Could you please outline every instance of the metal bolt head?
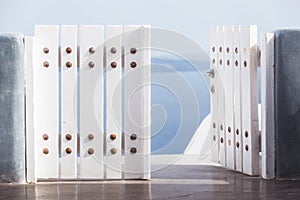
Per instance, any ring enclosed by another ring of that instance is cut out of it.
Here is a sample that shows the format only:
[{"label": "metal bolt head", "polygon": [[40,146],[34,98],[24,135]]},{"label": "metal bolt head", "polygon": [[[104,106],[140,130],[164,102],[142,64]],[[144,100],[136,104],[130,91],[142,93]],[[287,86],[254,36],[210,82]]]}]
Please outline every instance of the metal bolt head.
[{"label": "metal bolt head", "polygon": [[67,150],[65,150],[67,154],[71,154],[72,153],[72,149],[69,147],[67,148],[65,149]]},{"label": "metal bolt head", "polygon": [[239,50],[238,52],[238,47],[235,48],[235,53],[238,54]]},{"label": "metal bolt head", "polygon": [[49,138],[48,134],[43,134],[43,136],[42,136],[44,140],[48,140]]},{"label": "metal bolt head", "polygon": [[90,155],[94,154],[94,149],[93,148],[89,148],[88,151],[89,156]]},{"label": "metal bolt head", "polygon": [[116,68],[117,66],[117,62],[112,62],[111,65],[112,68]]},{"label": "metal bolt head", "polygon": [[44,53],[47,54],[49,53],[49,48],[45,47],[43,50]]},{"label": "metal bolt head", "polygon": [[216,62],[214,58],[212,61],[213,64],[216,64],[214,63]]},{"label": "metal bolt head", "polygon": [[235,66],[238,67],[239,64],[237,59],[235,62]]},{"label": "metal bolt head", "polygon": [[227,54],[228,53],[230,53],[230,48],[228,46],[226,49]]},{"label": "metal bolt head", "polygon": [[94,134],[89,134],[88,137],[89,140],[93,140],[94,138]]},{"label": "metal bolt head", "polygon": [[248,145],[245,145],[245,150],[248,151],[249,149]]},{"label": "metal bolt head", "polygon": [[213,84],[211,87],[211,93],[215,94],[213,93],[215,93],[215,88]]},{"label": "metal bolt head", "polygon": [[230,64],[230,60],[227,60],[227,66],[231,65]]},{"label": "metal bolt head", "polygon": [[110,139],[113,140],[115,140],[117,137],[118,136],[114,133],[110,135]]},{"label": "metal bolt head", "polygon": [[43,154],[47,154],[45,155],[49,154],[49,149],[47,148],[43,148]]},{"label": "metal bolt head", "polygon": [[230,134],[231,130],[231,127],[228,127],[228,131]]},{"label": "metal bolt head", "polygon": [[137,51],[137,49],[135,48],[131,48],[130,51],[131,54],[135,54]]},{"label": "metal bolt head", "polygon": [[113,47],[112,47],[110,51],[111,51],[112,54],[115,54],[117,52],[117,48]]},{"label": "metal bolt head", "polygon": [[72,48],[71,47],[67,47],[66,49],[66,53],[70,54],[72,52]]},{"label": "metal bolt head", "polygon": [[72,63],[68,61],[66,64],[67,69],[68,68],[71,68],[72,67]]},{"label": "metal bolt head", "polygon": [[70,141],[72,139],[72,135],[70,134],[66,134],[65,138]]},{"label": "metal bolt head", "polygon": [[43,66],[47,68],[49,67],[49,62],[45,61],[44,63],[43,61]]},{"label": "metal bolt head", "polygon": [[93,68],[95,65],[96,64],[92,61],[90,61],[88,65],[89,65],[90,68]]},{"label": "metal bolt head", "polygon": [[92,54],[94,54],[96,50],[95,49],[94,47],[90,47],[89,49],[89,53]]},{"label": "metal bolt head", "polygon": [[131,140],[136,140],[137,139],[137,135],[136,134],[132,134],[130,137]]},{"label": "metal bolt head", "polygon": [[110,150],[111,154],[116,154],[117,153],[117,149],[115,148],[113,148]]},{"label": "metal bolt head", "polygon": [[137,65],[137,63],[133,61],[130,63],[131,68],[135,68]]},{"label": "metal bolt head", "polygon": [[133,147],[130,149],[130,153],[133,154],[137,153],[137,149],[134,147]]},{"label": "metal bolt head", "polygon": [[211,69],[208,73],[207,71],[207,76],[211,77],[209,78],[214,78],[215,77],[215,73],[213,69]]}]

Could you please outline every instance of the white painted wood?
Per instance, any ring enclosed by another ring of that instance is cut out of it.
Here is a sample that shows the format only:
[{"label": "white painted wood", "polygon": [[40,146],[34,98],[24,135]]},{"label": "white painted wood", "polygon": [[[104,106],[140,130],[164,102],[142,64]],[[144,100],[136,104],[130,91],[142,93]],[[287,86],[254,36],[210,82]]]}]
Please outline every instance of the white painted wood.
[{"label": "white painted wood", "polygon": [[[124,83],[124,118],[125,140],[125,153],[124,174],[124,178],[129,179],[146,179],[150,177],[149,157],[150,151],[150,126],[149,128],[150,120],[150,87],[149,83],[150,79],[150,66],[146,66],[150,63],[150,56],[149,52],[145,52],[145,46],[148,47],[150,43],[150,28],[143,26],[125,26],[124,37],[125,55],[124,68],[125,66]],[[136,67],[132,68],[131,66],[132,62],[136,62]],[[137,137],[134,141],[131,137],[134,133]],[[136,53],[132,53],[131,48],[137,49]],[[133,153],[134,149],[136,149],[136,153]]]},{"label": "white painted wood", "polygon": [[122,179],[122,150],[121,146],[122,138],[122,76],[122,47],[121,43],[122,35],[122,26],[106,26],[106,39],[105,43],[106,49],[106,111],[106,157],[105,163],[106,167],[106,179]]},{"label": "white painted wood", "polygon": [[[35,26],[35,59],[33,75],[34,83],[34,121],[36,122],[34,125],[35,129],[36,171],[36,178],[41,179],[58,178],[58,132],[59,128],[58,124],[59,120],[59,113],[58,115],[59,107],[59,92],[58,69],[59,66],[58,61],[58,48],[59,34],[58,36],[59,26]],[[49,48],[49,53],[44,53],[44,48]],[[48,140],[43,139],[44,134],[48,134]],[[49,63],[49,67],[44,67],[45,62]],[[48,154],[42,153],[47,149],[49,150]]]},{"label": "white painted wood", "polygon": [[219,126],[218,128],[220,140],[219,143],[220,150],[219,148],[219,160],[221,165],[226,166],[226,143],[225,126],[226,128],[225,119],[225,103],[224,105],[225,99],[225,90],[224,71],[225,70],[224,63],[225,65],[224,58],[224,45],[223,47],[224,41],[224,27],[220,26],[219,25],[217,32],[217,40],[218,48],[217,46],[218,55],[219,61],[218,59],[217,66],[217,73],[218,85],[217,89],[218,95],[218,122]]},{"label": "white painted wood", "polygon": [[34,48],[35,44],[34,43],[34,37],[25,37],[25,69],[26,103],[26,161],[27,175],[26,173],[27,180],[25,180],[29,183],[34,182],[36,182],[35,167],[35,145],[34,140],[35,142],[34,127],[34,118],[33,111],[34,113],[33,106],[34,106],[33,101],[33,77],[34,55],[35,57]]},{"label": "white painted wood", "polygon": [[226,141],[226,166],[231,169],[235,169],[235,145],[234,128],[235,130],[234,123],[234,118],[233,85],[233,35],[232,26],[225,26],[224,29],[224,64],[225,72],[224,70],[225,94],[225,121],[226,129],[225,127]]},{"label": "white painted wood", "polygon": [[242,133],[241,120],[241,108],[242,104],[241,99],[241,65],[240,54],[241,50],[240,45],[240,33],[239,26],[233,26],[233,38],[234,36],[233,45],[233,57],[234,73],[233,71],[234,77],[233,85],[234,89],[234,122],[235,130],[234,128],[235,142],[235,154],[236,159],[235,161],[236,171],[242,172],[243,168],[242,169],[243,159],[242,160],[243,153]]},{"label": "white painted wood", "polygon": [[142,179],[148,179],[148,181],[151,177],[151,143],[151,26],[145,26],[144,24],[143,29],[143,47],[144,45],[143,54],[142,64],[143,66],[143,79],[144,83],[143,92],[144,105],[143,103],[144,111],[143,110],[144,118],[144,129],[143,127],[144,134],[143,141],[142,139],[143,151],[144,155],[143,156],[143,175]]},{"label": "white painted wood", "polygon": [[261,128],[262,162],[262,177],[266,179],[271,179],[275,178],[275,138],[274,103],[274,43],[274,33],[267,33],[261,35],[261,104],[262,108],[261,113]]},{"label": "white painted wood", "polygon": [[218,119],[218,76],[219,76],[217,68],[218,56],[217,32],[217,28],[216,26],[211,28],[210,33],[210,68],[211,70],[209,75],[210,77],[210,102],[211,124],[209,130],[210,128],[211,148],[211,157],[213,162],[219,162],[219,137],[218,126],[219,128]]},{"label": "white painted wood", "polygon": [[[65,179],[73,179],[77,178],[77,26],[61,26],[61,49],[60,53],[61,57],[61,123],[61,147],[60,170],[60,178]],[[68,152],[69,149],[72,152]],[[71,52],[69,51],[71,48]]]},{"label": "white painted wood", "polygon": [[257,26],[241,26],[241,33],[240,38],[242,51],[241,54],[241,76],[242,116],[243,142],[243,172],[249,175],[259,175],[259,147],[258,124],[258,108],[257,85]]},{"label": "white painted wood", "polygon": [[[80,161],[80,179],[103,179],[103,103],[103,38],[103,26],[81,26],[80,29],[80,89]],[[89,50],[91,47],[95,49],[95,53],[90,53]],[[89,134],[93,134],[94,138],[89,140]],[[88,151],[94,149],[94,153],[90,155]]]}]

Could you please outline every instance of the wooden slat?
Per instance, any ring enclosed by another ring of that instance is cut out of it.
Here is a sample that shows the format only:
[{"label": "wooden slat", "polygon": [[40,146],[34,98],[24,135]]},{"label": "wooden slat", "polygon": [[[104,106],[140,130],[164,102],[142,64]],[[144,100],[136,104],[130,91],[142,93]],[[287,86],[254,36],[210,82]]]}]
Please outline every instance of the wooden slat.
[{"label": "wooden slat", "polygon": [[257,86],[257,30],[256,26],[241,26],[241,33],[240,38],[242,51],[241,54],[241,68],[242,106],[242,118],[243,140],[243,172],[250,175],[257,175],[259,172],[259,148],[258,125],[258,109]]},{"label": "wooden slat", "polygon": [[33,70],[35,54],[34,49],[34,41],[35,41],[34,37],[25,37],[25,61],[26,61],[25,65],[25,69],[26,91],[26,153],[27,175],[26,173],[27,180],[25,180],[29,183],[32,182],[36,182],[35,165],[35,146],[34,123],[33,106],[34,108],[33,99]]},{"label": "wooden slat", "polygon": [[121,146],[122,136],[122,75],[122,47],[121,43],[122,35],[122,26],[108,26],[106,29],[106,39],[105,43],[106,49],[106,134],[106,158],[105,162],[106,168],[106,179],[122,179],[122,150]]},{"label": "wooden slat", "polygon": [[261,36],[261,104],[262,108],[261,113],[261,132],[262,154],[262,177],[266,179],[271,179],[275,178],[275,138],[274,103],[274,43],[274,33],[266,33]]},{"label": "wooden slat", "polygon": [[232,26],[227,26],[225,27],[224,28],[224,63],[225,69],[224,73],[225,91],[225,122],[226,126],[225,130],[226,138],[226,166],[231,169],[235,169],[235,152],[234,121],[234,116],[233,87],[233,35]]},{"label": "wooden slat", "polygon": [[224,71],[225,70],[224,63],[225,65],[224,58],[224,48],[223,44],[224,40],[224,31],[222,26],[219,26],[217,32],[217,45],[218,57],[219,59],[217,63],[218,85],[218,121],[219,125],[218,129],[220,138],[219,145],[220,149],[219,150],[219,159],[220,163],[224,166],[226,166],[226,143],[225,126],[226,128],[225,119],[225,103],[224,105],[225,99],[225,93],[224,88],[225,90]]},{"label": "wooden slat", "polygon": [[[58,99],[59,91],[58,66],[59,68],[58,59],[58,44],[59,38],[58,34],[59,28],[58,26],[35,26],[35,52],[34,75],[34,113],[35,127],[36,159],[36,175],[38,179],[58,178],[58,146],[59,114],[58,115],[59,107]],[[50,51],[46,53],[46,47]]]},{"label": "wooden slat", "polygon": [[[124,178],[129,179],[148,179],[150,176],[149,156],[150,142],[150,130],[149,126],[150,116],[150,88],[149,84],[150,78],[150,56],[149,52],[145,52],[144,46],[149,47],[150,37],[150,27],[130,26],[125,26],[124,36],[125,56],[125,66],[124,83],[124,118],[125,140],[125,155],[124,174]],[[136,48],[136,52],[132,51]]]},{"label": "wooden slat", "polygon": [[235,162],[236,170],[240,172],[242,172],[242,166],[243,161],[242,157],[243,149],[242,137],[241,116],[241,105],[242,107],[241,100],[241,66],[240,53],[242,50],[240,47],[240,33],[239,26],[234,26],[233,29],[234,40],[233,47],[233,53],[234,57],[233,61],[234,67],[234,80],[233,84],[234,90],[234,122],[235,128],[234,132],[235,136],[235,150],[236,158]]},{"label": "wooden slat", "polygon": [[80,89],[80,161],[80,179],[103,179],[103,26],[81,26],[80,29]]},{"label": "wooden slat", "polygon": [[217,27],[212,27],[210,31],[210,68],[211,70],[209,75],[210,77],[210,95],[211,123],[210,130],[211,144],[212,142],[211,149],[211,157],[213,162],[219,162],[219,139],[218,126],[219,128],[218,119],[218,91],[219,93],[218,86],[218,76],[219,76],[217,68],[218,57],[217,32]]},{"label": "wooden slat", "polygon": [[148,181],[151,177],[151,162],[150,158],[151,154],[151,27],[149,26],[143,26],[143,56],[144,56],[142,61],[143,69],[143,98],[144,102],[143,106],[144,110],[143,109],[144,121],[143,119],[144,125],[143,130],[144,134],[142,142],[143,147],[143,175],[142,179],[148,179]]},{"label": "wooden slat", "polygon": [[62,131],[61,138],[61,155],[60,162],[61,178],[65,179],[70,178],[74,179],[77,178],[77,26],[61,26],[61,92],[61,127]]}]

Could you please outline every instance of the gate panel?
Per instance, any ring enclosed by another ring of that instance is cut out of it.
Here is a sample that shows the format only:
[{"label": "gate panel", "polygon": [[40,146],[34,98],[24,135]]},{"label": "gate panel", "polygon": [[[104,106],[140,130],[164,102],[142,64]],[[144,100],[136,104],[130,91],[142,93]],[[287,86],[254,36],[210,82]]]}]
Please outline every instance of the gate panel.
[{"label": "gate panel", "polygon": [[106,158],[105,162],[106,166],[106,179],[122,179],[122,150],[121,146],[122,136],[122,74],[122,48],[121,44],[122,34],[122,26],[108,26],[106,29],[106,95]]},{"label": "gate panel", "polygon": [[235,130],[234,123],[234,116],[233,87],[233,33],[232,28],[231,26],[228,26],[224,27],[224,52],[225,56],[224,61],[225,70],[224,74],[225,100],[225,122],[226,126],[225,130],[226,138],[226,165],[228,168],[235,169],[235,145],[234,128]]},{"label": "gate panel", "polygon": [[234,89],[234,121],[235,129],[233,133],[234,133],[235,137],[235,144],[236,163],[235,161],[236,169],[237,171],[242,172],[242,164],[243,160],[242,159],[243,153],[242,155],[243,148],[242,137],[241,116],[241,105],[242,107],[241,100],[241,67],[240,52],[242,51],[240,47],[240,35],[239,26],[234,26],[233,29],[233,38],[234,36],[233,45],[233,53],[234,57],[233,61],[234,67],[233,71],[234,77],[233,87]]},{"label": "gate panel", "polygon": [[77,178],[77,26],[61,26],[61,92],[61,131],[62,129],[61,138],[61,149],[60,168],[61,178],[70,178],[74,179]]},{"label": "gate panel", "polygon": [[150,81],[150,55],[148,49],[150,41],[149,27],[131,26],[125,26],[124,37],[125,55],[124,68],[125,66],[124,83],[124,118],[125,140],[125,155],[124,178],[129,179],[146,179],[150,178],[149,156],[150,152],[150,130],[149,126],[150,114],[150,86],[148,85]]},{"label": "gate panel", "polygon": [[103,26],[81,26],[80,29],[80,178],[85,179],[102,179],[104,174],[103,173],[103,101],[103,36]]},{"label": "gate panel", "polygon": [[212,149],[211,153],[212,157],[212,161],[217,162],[219,162],[219,141],[220,141],[219,137],[219,133],[218,129],[219,125],[218,120],[218,103],[219,89],[218,85],[219,79],[219,75],[217,67],[218,59],[218,55],[217,50],[218,52],[217,36],[216,38],[217,32],[217,27],[212,27],[210,34],[210,47],[211,45],[210,51],[210,55],[211,59],[210,64],[210,68],[211,70],[209,76],[211,77],[210,86],[210,94],[211,113],[211,122],[210,131],[213,143],[212,141]]},{"label": "gate panel", "polygon": [[[219,81],[216,88],[218,95],[218,100],[217,107],[212,109],[212,116],[212,120],[218,116],[220,141],[219,158],[219,163],[231,169],[235,169],[249,175],[258,175],[259,165],[258,159],[259,155],[258,115],[257,82],[257,61],[258,57],[257,50],[257,33],[256,26],[221,26],[211,30],[216,33],[211,35],[211,41],[216,41],[218,48],[218,60],[216,74]],[[211,52],[211,64],[213,67],[216,57]],[[211,76],[211,85],[215,81]],[[213,111],[217,108],[217,114]],[[212,94],[210,98],[215,98]],[[216,105],[212,104],[213,108]]]},{"label": "gate panel", "polygon": [[259,158],[258,123],[258,113],[257,80],[257,30],[256,26],[241,26],[241,34],[240,36],[242,52],[241,53],[241,63],[242,65],[241,70],[242,106],[242,112],[243,142],[243,172],[250,175],[258,175],[259,171],[259,166],[258,162]]},{"label": "gate panel", "polygon": [[33,79],[33,73],[34,59],[35,55],[34,54],[35,48],[34,41],[35,41],[34,37],[25,37],[25,79],[26,84],[25,89],[26,87],[26,121],[26,162],[27,172],[26,176],[27,182],[36,182],[35,171],[35,144],[34,140],[35,142],[34,122],[33,118],[34,118],[33,110],[34,105],[32,100],[33,94],[33,86],[34,88]]},{"label": "gate panel", "polygon": [[274,33],[266,33],[261,35],[261,124],[261,134],[262,156],[262,177],[266,179],[271,179],[275,178],[275,138],[274,134],[275,130],[274,103],[274,70],[274,44]]},{"label": "gate panel", "polygon": [[59,34],[58,36],[59,26],[35,26],[35,58],[33,74],[34,72],[34,105],[35,137],[36,168],[36,176],[38,179],[51,178],[58,178],[58,172],[59,174],[58,166],[59,162],[58,141],[59,133],[58,135],[59,127],[59,86],[58,69],[59,65],[58,60],[58,48]]},{"label": "gate panel", "polygon": [[[79,45],[77,45],[77,26],[63,25],[59,33],[59,26],[35,26],[35,37],[26,37],[26,86],[27,126],[27,159],[32,162],[27,164],[27,180],[32,182],[52,179],[57,180],[86,180],[117,179],[150,179],[150,87],[150,65],[151,61],[150,52],[150,27],[142,26],[127,26],[124,34],[121,26],[108,26],[106,32],[106,42],[104,42],[104,26],[81,26],[79,34]],[[121,68],[125,65],[125,69]]]},{"label": "gate panel", "polygon": [[224,32],[223,27],[218,27],[217,34],[217,39],[218,49],[217,47],[218,55],[218,59],[219,57],[217,68],[219,81],[218,82],[218,91],[219,89],[218,98],[218,116],[219,128],[218,126],[220,138],[219,147],[220,145],[219,154],[219,160],[222,165],[226,166],[226,139],[225,130],[226,126],[225,121],[225,103],[224,105],[225,99],[225,86],[224,73],[225,69],[224,64],[225,64],[224,59],[224,48],[223,44],[224,38]]}]

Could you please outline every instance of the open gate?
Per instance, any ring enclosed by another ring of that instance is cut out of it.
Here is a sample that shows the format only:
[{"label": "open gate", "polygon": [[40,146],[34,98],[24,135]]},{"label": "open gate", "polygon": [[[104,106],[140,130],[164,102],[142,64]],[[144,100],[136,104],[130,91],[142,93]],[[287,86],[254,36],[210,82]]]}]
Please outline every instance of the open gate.
[{"label": "open gate", "polygon": [[27,163],[27,182],[35,182],[41,180],[57,179],[64,180],[138,179],[150,179],[150,173],[150,47],[150,28],[145,26],[81,26],[77,32],[77,26],[36,26],[34,37],[25,37],[26,63],[26,85]]},{"label": "open gate", "polygon": [[211,132],[214,143],[213,157],[216,162],[231,169],[251,175],[259,175],[259,141],[258,118],[258,97],[257,70],[258,64],[257,35],[257,30],[256,26],[218,26],[211,29],[210,37],[211,43],[210,49],[211,65],[211,70],[209,74],[211,78],[211,109],[212,117]]}]

